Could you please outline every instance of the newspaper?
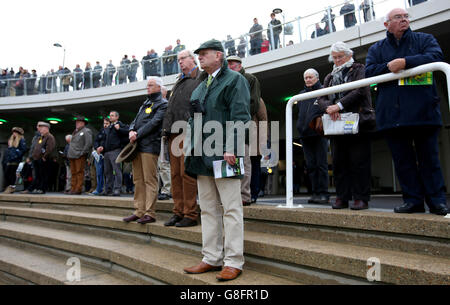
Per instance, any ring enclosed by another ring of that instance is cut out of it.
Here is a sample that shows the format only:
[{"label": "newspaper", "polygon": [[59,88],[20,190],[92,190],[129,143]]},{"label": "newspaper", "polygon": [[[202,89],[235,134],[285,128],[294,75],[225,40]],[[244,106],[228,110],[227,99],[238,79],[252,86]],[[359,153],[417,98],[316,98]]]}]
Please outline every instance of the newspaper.
[{"label": "newspaper", "polygon": [[244,167],[243,158],[241,157],[237,157],[236,162],[233,166],[229,165],[227,161],[223,160],[213,161],[213,166],[215,179],[216,179],[239,176],[244,175],[245,171],[244,172]]},{"label": "newspaper", "polygon": [[322,116],[324,135],[340,135],[353,134],[357,134],[359,130],[358,126],[359,120],[359,113],[354,113],[349,112],[347,113],[340,113],[341,118],[339,120],[333,121],[327,113]]}]

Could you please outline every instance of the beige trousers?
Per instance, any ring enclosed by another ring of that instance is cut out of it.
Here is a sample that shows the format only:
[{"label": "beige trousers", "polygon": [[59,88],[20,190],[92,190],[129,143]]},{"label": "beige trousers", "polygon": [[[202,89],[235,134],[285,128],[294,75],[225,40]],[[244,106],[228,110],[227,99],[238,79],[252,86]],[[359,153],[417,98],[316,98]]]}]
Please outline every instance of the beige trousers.
[{"label": "beige trousers", "polygon": [[244,243],[243,210],[240,190],[240,180],[227,178],[221,179],[214,179],[214,177],[204,176],[198,176],[197,180],[199,200],[201,211],[202,237],[202,247],[203,261],[208,264],[215,266],[222,265],[237,268],[242,270],[244,263],[243,247]]},{"label": "beige trousers", "polygon": [[135,186],[134,201],[135,215],[140,218],[146,215],[156,218],[156,210],[155,212],[158,190],[157,163],[158,159],[158,155],[139,152],[136,157],[132,162],[133,180]]}]

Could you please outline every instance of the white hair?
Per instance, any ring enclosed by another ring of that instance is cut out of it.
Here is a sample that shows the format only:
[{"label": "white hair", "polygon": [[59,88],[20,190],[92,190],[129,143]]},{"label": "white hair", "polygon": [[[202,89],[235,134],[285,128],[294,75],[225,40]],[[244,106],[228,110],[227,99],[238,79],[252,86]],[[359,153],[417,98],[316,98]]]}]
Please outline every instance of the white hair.
[{"label": "white hair", "polygon": [[69,134],[65,136],[65,140],[67,141],[67,140],[72,138],[72,135]]},{"label": "white hair", "polygon": [[336,53],[343,52],[348,56],[352,56],[353,55],[353,51],[349,48],[347,44],[341,41],[338,41],[332,45],[330,49],[330,53],[329,58],[328,57],[329,62],[333,62],[332,56],[331,53],[334,52]]},{"label": "white hair", "polygon": [[162,78],[154,76],[151,76],[147,78],[149,80],[147,81],[154,80],[157,85],[161,87],[163,86],[163,83]]},{"label": "white hair", "polygon": [[317,78],[319,78],[319,74],[315,69],[311,68],[310,68],[306,70],[303,75],[303,77],[304,79],[307,74],[312,74]]}]

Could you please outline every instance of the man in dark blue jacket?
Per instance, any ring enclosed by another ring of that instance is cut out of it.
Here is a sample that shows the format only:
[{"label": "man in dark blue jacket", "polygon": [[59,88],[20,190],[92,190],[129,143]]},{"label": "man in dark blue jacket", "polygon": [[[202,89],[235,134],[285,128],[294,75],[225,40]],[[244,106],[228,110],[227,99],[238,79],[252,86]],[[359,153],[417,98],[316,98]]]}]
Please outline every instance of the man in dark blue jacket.
[{"label": "man in dark blue jacket", "polygon": [[[328,182],[328,161],[327,157],[328,147],[328,140],[320,135],[314,130],[309,127],[310,117],[314,107],[315,98],[307,100],[298,103],[298,118],[296,126],[302,143],[303,149],[308,175],[310,179],[312,187],[312,196],[308,201],[308,203],[316,203],[325,204],[329,203]],[[319,73],[314,69],[309,69],[304,72],[305,89],[300,92],[300,94],[317,90],[322,88],[319,78]]]},{"label": "man in dark blue jacket", "polygon": [[129,138],[131,143],[136,143],[137,156],[132,160],[133,180],[135,187],[134,201],[135,213],[128,217],[122,220],[128,222],[139,220],[138,223],[143,224],[155,222],[156,211],[155,211],[158,192],[157,163],[161,147],[161,136],[163,119],[167,108],[167,100],[162,97],[161,88],[163,84],[161,78],[157,77],[151,77],[147,84],[147,89],[148,97],[141,107],[135,119],[131,124],[129,130]]},{"label": "man in dark blue jacket", "polygon": [[[424,212],[424,200],[430,209],[431,214],[446,215],[447,211],[444,181],[439,160],[438,143],[439,130],[442,123],[437,92],[432,73],[427,73],[423,75],[386,83],[378,85],[378,96],[376,106],[376,116],[378,129],[383,132],[392,153],[397,175],[402,189],[404,204],[393,210],[398,213],[407,213]],[[409,26],[409,17],[406,10],[397,8],[392,10],[387,16],[384,24],[387,29],[387,37],[373,45],[369,50],[366,61],[366,78],[391,72],[395,73],[428,63],[442,61],[443,55],[440,47],[433,35],[416,32],[412,32]]]}]

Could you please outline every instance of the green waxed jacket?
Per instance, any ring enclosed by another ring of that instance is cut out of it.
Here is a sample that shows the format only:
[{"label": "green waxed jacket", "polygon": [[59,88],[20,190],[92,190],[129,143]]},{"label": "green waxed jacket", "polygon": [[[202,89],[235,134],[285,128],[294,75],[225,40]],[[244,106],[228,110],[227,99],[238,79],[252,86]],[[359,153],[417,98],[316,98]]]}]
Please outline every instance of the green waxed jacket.
[{"label": "green waxed jacket", "polygon": [[[190,102],[199,101],[203,109],[201,125],[201,132],[197,131],[201,138],[202,142],[194,141],[196,131],[193,116],[189,120],[188,129],[190,129],[191,136],[187,148],[185,160],[185,172],[192,176],[202,175],[205,176],[214,176],[212,162],[216,160],[224,160],[224,152],[233,153],[238,157],[238,145],[243,147],[245,140],[245,135],[241,138],[235,128],[230,132],[226,131],[226,122],[241,122],[245,124],[251,119],[250,114],[250,90],[247,80],[240,74],[229,69],[226,59],[221,69],[209,87],[206,86],[208,75],[205,71],[201,76],[202,81],[192,94]],[[203,143],[211,143],[213,138],[218,140],[214,141],[212,145],[206,145],[214,148],[214,151],[221,151],[209,157],[202,146],[201,156],[196,156],[193,146],[197,146],[197,152]],[[211,121],[215,121],[222,125],[223,135],[218,136],[214,129],[209,132],[203,132],[203,128],[207,123],[211,124]]]}]

